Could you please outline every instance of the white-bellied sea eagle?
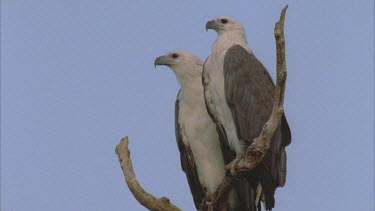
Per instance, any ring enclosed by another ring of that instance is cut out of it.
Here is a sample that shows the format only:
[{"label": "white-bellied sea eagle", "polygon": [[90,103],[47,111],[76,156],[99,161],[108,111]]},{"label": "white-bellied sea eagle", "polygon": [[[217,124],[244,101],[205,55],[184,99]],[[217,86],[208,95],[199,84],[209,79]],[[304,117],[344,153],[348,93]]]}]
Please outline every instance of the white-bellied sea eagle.
[{"label": "white-bellied sea eagle", "polygon": [[[245,32],[243,26],[237,21],[230,17],[222,16],[206,22],[206,30],[211,29],[216,31],[218,36],[212,47],[212,53],[207,59],[204,65],[203,76],[204,91],[207,109],[217,126],[219,135],[221,136],[220,140],[225,140],[222,144],[222,149],[224,153],[224,158],[226,163],[230,162],[234,156],[241,154],[252,142],[254,138],[258,137],[264,125],[270,116],[273,107],[274,89],[274,83],[267,70],[255,56],[248,46]],[[271,140],[270,148],[259,166],[248,175],[240,179],[239,196],[240,200],[246,205],[246,210],[255,211],[260,209],[260,205],[259,201],[262,200],[267,210],[271,210],[274,206],[275,202],[274,196],[276,188],[284,186],[286,178],[286,156],[285,147],[291,143],[291,133],[285,117],[283,115],[280,126]]]},{"label": "white-bellied sea eagle", "polygon": [[[214,193],[223,180],[225,173],[225,166],[221,149],[220,143],[215,124],[209,115],[206,108],[203,90],[202,79],[203,62],[199,58],[192,54],[185,51],[173,51],[165,55],[158,57],[153,64],[167,66],[173,70],[181,87],[176,99],[175,108],[175,127],[177,144],[179,149],[182,168],[186,175],[196,208],[198,209],[207,193],[210,194]],[[229,210],[238,210],[239,203],[235,191],[231,191],[229,197]]]}]

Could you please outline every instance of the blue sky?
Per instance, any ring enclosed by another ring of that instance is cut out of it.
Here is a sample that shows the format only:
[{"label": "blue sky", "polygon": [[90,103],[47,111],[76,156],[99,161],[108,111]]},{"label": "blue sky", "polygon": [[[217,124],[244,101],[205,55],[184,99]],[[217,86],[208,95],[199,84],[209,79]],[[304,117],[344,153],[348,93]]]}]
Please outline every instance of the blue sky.
[{"label": "blue sky", "polygon": [[289,4],[285,25],[286,49],[288,73],[285,108],[292,132],[292,143],[288,148],[288,173],[286,186],[276,192],[276,211],[295,210],[374,210],[374,2],[370,0],[346,1],[337,0],[327,1],[204,1],[124,1],[82,0],[48,1],[2,0],[1,7],[1,210],[145,210],[133,197],[126,186],[114,149],[121,137],[128,135],[136,174],[143,187],[156,196],[168,196],[174,204],[185,210],[193,210],[193,204],[184,174],[181,170],[174,134],[174,102],[179,86],[171,70],[162,67],[155,70],[152,63],[156,57],[176,49],[188,50],[204,60],[210,53],[216,33],[205,31],[205,22],[221,15],[233,16],[244,24],[250,48],[275,77],[275,51],[273,29],[283,6]]}]

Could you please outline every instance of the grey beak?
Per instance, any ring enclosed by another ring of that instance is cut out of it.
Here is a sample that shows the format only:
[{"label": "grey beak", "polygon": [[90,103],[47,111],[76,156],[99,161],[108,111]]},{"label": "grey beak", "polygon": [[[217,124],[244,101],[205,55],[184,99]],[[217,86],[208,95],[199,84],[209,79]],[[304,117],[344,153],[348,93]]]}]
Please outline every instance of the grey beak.
[{"label": "grey beak", "polygon": [[155,69],[157,65],[164,65],[169,67],[170,66],[172,62],[170,58],[169,59],[168,55],[165,55],[161,56],[157,58],[156,59],[154,62],[154,63]]},{"label": "grey beak", "polygon": [[215,24],[214,20],[210,20],[212,21],[208,21],[206,24],[206,31],[208,31],[208,29],[214,29],[215,25]]},{"label": "grey beak", "polygon": [[163,65],[164,63],[163,64],[164,60],[164,58],[165,57],[161,56],[157,58],[156,58],[154,62],[154,67],[156,68],[157,65]]}]

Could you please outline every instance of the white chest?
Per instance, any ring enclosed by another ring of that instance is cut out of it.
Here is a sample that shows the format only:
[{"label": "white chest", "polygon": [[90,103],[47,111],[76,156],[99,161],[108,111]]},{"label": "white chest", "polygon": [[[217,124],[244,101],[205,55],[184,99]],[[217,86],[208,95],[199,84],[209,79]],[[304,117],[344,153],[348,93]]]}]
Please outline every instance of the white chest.
[{"label": "white chest", "polygon": [[[227,136],[228,142],[231,148],[237,152],[235,153],[240,153],[243,151],[244,147],[239,140],[237,134],[236,126],[233,119],[232,112],[227,103],[225,92],[225,80],[223,67],[224,65],[224,57],[227,50],[233,45],[238,43],[232,42],[224,42],[218,39],[215,43],[213,49],[213,53],[207,61],[205,70],[204,75],[205,91],[207,106],[211,113],[216,117],[216,121],[223,127]],[[242,42],[242,46],[244,45]]]},{"label": "white chest", "polygon": [[209,193],[213,192],[221,182],[224,175],[224,162],[220,148],[220,144],[215,125],[208,114],[204,103],[203,90],[199,96],[194,96],[194,100],[190,99],[188,100],[180,99],[179,122],[180,126],[180,130],[184,144],[191,148],[201,184],[206,188]]}]

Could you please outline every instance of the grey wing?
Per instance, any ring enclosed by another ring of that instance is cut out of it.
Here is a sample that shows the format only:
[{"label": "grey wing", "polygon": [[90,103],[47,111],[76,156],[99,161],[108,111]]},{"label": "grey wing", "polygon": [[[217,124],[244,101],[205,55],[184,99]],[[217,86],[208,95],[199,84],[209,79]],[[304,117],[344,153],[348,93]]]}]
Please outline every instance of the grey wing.
[{"label": "grey wing", "polygon": [[176,139],[177,143],[180,153],[180,158],[182,170],[185,172],[188,182],[193,198],[195,206],[198,211],[200,205],[202,201],[205,196],[205,192],[199,180],[199,179],[194,159],[192,152],[190,148],[190,147],[185,145],[182,139],[183,138],[180,132],[180,126],[178,121],[179,117],[179,106],[178,93],[175,105],[175,127]]},{"label": "grey wing", "polygon": [[[275,86],[267,70],[257,58],[240,45],[233,45],[227,52],[225,56],[224,63],[225,90],[228,104],[232,111],[233,118],[236,125],[237,133],[240,139],[244,141],[246,145],[251,144],[254,138],[258,137],[264,125],[270,116],[272,111]],[[261,179],[261,183],[264,191],[269,193],[268,195],[272,195],[272,199],[267,200],[267,194],[266,195],[266,201],[271,207],[274,202],[273,195],[276,188],[284,185],[286,176],[286,156],[285,147],[291,143],[291,133],[288,124],[284,115],[283,115],[280,126],[271,140],[270,148],[263,159],[262,164],[258,169],[258,174]]]}]

